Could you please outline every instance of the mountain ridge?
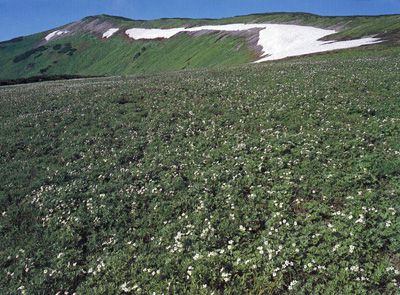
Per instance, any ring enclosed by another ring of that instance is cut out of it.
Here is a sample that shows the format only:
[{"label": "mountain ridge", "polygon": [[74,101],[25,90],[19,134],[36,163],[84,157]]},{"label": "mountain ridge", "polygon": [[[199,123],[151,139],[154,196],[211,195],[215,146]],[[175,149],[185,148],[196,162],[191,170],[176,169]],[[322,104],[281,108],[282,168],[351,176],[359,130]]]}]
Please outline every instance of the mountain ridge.
[{"label": "mountain ridge", "polygon": [[[399,44],[400,36],[400,15],[364,16],[320,16],[311,13],[283,13],[253,14],[215,19],[163,18],[152,20],[137,20],[104,14],[91,16],[45,31],[0,42],[0,79],[15,79],[41,75],[80,75],[84,76],[142,74],[192,68],[228,66],[252,62],[258,59],[261,53],[254,44],[254,38],[244,34],[215,31],[204,34],[193,34],[177,35],[165,40],[132,40],[125,32],[132,28],[154,29],[193,28],[204,26],[223,26],[233,24],[282,24],[308,26],[337,31],[324,37],[321,41],[345,41],[370,37],[381,38],[387,47]],[[111,29],[118,30],[105,38],[104,33]],[[53,34],[49,40],[45,40],[49,34]]]},{"label": "mountain ridge", "polygon": [[65,27],[72,24],[77,23],[83,22],[89,20],[96,20],[100,19],[105,18],[109,20],[129,22],[137,22],[150,23],[158,21],[173,21],[177,20],[192,21],[218,21],[231,20],[239,18],[249,17],[288,16],[294,17],[305,16],[318,18],[331,19],[349,19],[368,18],[372,19],[390,17],[398,17],[400,21],[400,14],[390,14],[368,15],[348,15],[344,16],[326,15],[320,15],[311,13],[303,12],[273,12],[269,13],[256,13],[241,15],[237,15],[228,17],[216,18],[201,18],[179,17],[166,17],[150,19],[136,19],[115,15],[106,14],[90,15],[82,18],[78,20],[72,21],[63,25],[57,26],[53,28],[28,35],[17,36],[13,38],[6,40],[0,41],[0,44],[11,42],[13,40],[21,38],[38,34],[43,34],[50,31]]}]

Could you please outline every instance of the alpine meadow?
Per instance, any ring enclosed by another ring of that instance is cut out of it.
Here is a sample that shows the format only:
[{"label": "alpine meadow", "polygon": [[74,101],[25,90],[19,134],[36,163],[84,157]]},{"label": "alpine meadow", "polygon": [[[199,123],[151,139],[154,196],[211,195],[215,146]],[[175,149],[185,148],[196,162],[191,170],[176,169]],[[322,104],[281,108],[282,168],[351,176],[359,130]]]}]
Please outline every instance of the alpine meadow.
[{"label": "alpine meadow", "polygon": [[253,14],[221,19],[166,19],[139,21],[105,15],[90,17],[49,31],[0,42],[0,175],[0,294],[105,294],[215,294],[400,294],[400,15],[339,17],[325,17],[303,13]]}]

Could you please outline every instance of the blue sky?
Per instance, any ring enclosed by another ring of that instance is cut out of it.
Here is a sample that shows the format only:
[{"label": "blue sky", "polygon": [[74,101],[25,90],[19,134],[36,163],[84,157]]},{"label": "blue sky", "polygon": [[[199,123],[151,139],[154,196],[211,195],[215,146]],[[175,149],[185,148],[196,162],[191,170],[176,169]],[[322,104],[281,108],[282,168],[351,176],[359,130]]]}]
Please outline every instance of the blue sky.
[{"label": "blue sky", "polygon": [[285,11],[294,11],[309,12],[324,15],[368,15],[400,13],[400,0],[0,0],[0,40],[6,40],[18,36],[39,32],[77,20],[89,15],[104,14],[116,15],[139,19],[151,19],[163,17],[207,17],[214,18],[253,13]]}]

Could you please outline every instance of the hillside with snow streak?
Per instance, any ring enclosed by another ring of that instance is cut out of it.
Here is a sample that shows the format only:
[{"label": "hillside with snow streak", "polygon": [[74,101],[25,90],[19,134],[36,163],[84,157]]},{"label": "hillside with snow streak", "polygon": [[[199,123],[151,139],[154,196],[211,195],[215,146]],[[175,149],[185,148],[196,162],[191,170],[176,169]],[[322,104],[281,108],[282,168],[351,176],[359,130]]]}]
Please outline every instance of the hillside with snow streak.
[{"label": "hillside with snow streak", "polygon": [[282,59],[288,57],[303,55],[334,50],[350,48],[382,42],[380,39],[371,37],[345,41],[320,41],[321,38],[337,33],[335,30],[329,30],[306,26],[278,24],[230,24],[228,25],[204,26],[189,28],[155,29],[132,28],[126,31],[127,35],[134,40],[171,38],[177,34],[187,32],[212,31],[224,31],[228,32],[243,31],[247,31],[253,29],[260,29],[258,39],[258,44],[262,49],[261,58],[255,62]]},{"label": "hillside with snow streak", "polygon": [[187,19],[183,18],[148,20],[136,20],[106,15],[91,16],[44,32],[0,42],[0,80],[4,80],[44,76],[76,75],[83,76],[146,74],[197,68],[224,67],[278,60],[288,58],[297,58],[323,52],[331,52],[325,54],[350,54],[354,51],[377,50],[400,45],[400,15],[368,17],[324,17],[310,14],[296,13],[279,13],[241,16],[221,19]]}]

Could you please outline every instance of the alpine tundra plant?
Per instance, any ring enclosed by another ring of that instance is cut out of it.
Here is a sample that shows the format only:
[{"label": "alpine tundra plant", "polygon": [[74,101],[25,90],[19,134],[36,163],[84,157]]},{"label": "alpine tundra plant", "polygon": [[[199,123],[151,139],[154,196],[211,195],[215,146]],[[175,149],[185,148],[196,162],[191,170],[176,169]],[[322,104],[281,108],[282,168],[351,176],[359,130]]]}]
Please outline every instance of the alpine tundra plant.
[{"label": "alpine tundra plant", "polygon": [[385,52],[361,50],[356,53],[338,53],[325,58],[317,57],[225,69],[186,71],[159,75],[50,82],[0,88],[0,164],[0,267],[0,294],[389,294],[398,294],[400,279],[400,99],[400,61],[398,52],[389,48]]}]

